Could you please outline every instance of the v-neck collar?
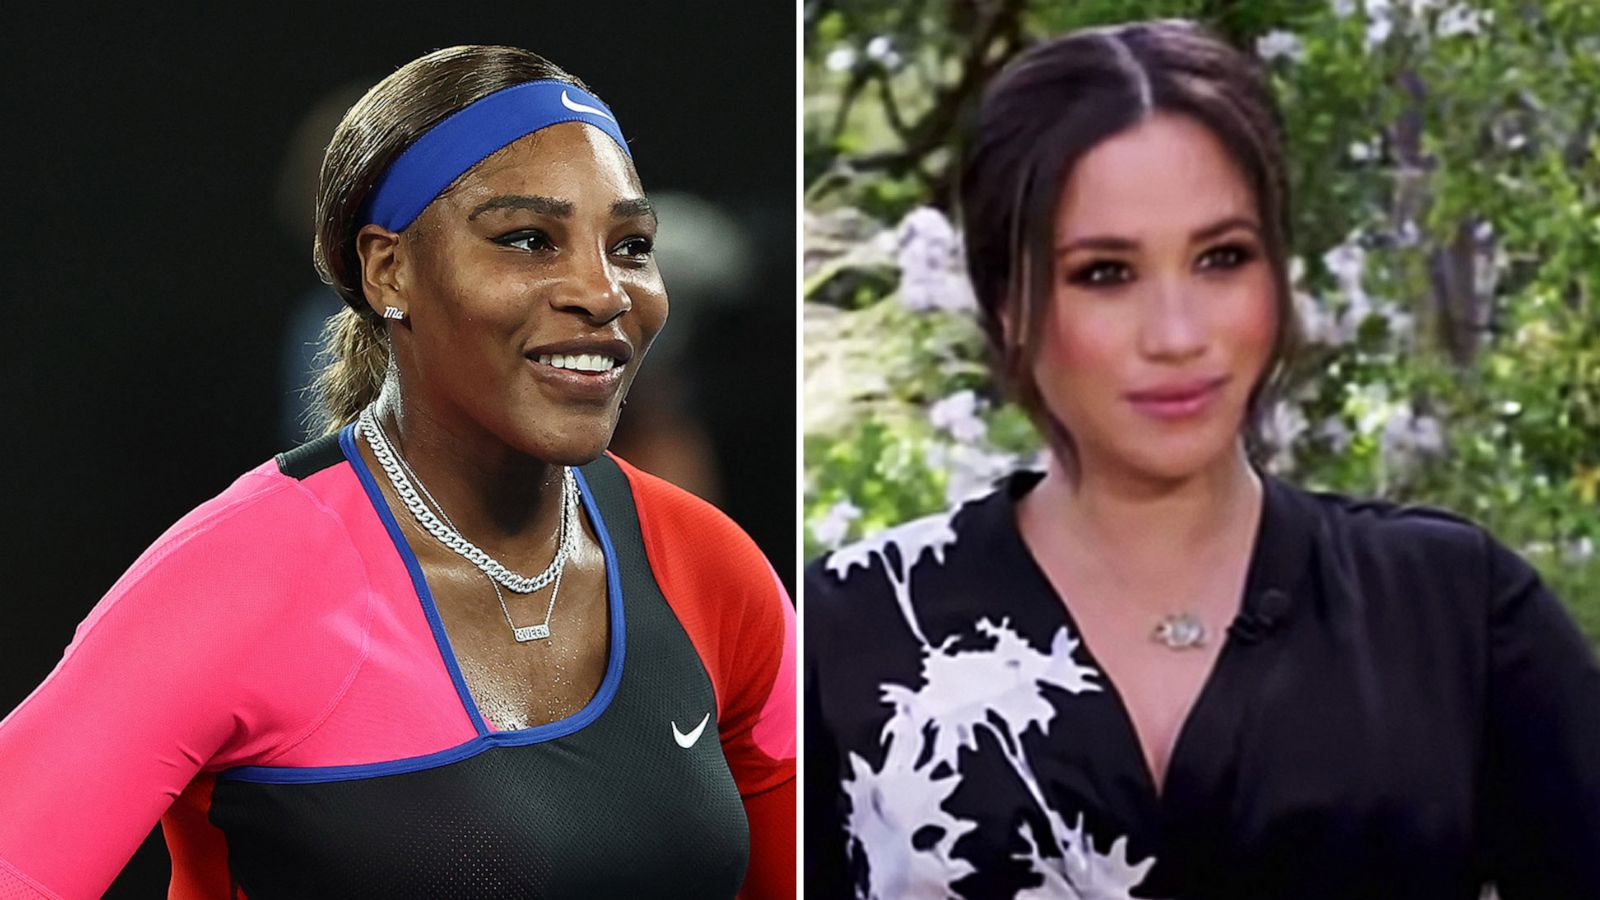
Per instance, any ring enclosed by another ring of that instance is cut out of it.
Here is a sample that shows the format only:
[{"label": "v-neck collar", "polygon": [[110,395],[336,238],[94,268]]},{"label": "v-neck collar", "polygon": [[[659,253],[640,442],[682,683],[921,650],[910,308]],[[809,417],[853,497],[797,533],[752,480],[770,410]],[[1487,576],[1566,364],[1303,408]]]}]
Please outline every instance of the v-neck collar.
[{"label": "v-neck collar", "polygon": [[361,483],[375,514],[379,517],[405,567],[437,645],[438,652],[479,741],[505,745],[533,744],[569,735],[589,725],[608,708],[620,685],[627,643],[625,608],[618,559],[595,497],[581,468],[573,470],[583,507],[598,538],[605,563],[608,636],[607,665],[598,690],[579,711],[553,721],[518,729],[491,728],[469,689],[419,561],[403,533],[374,476],[357,448],[354,424],[339,431],[340,447]]},{"label": "v-neck collar", "polygon": [[1026,470],[1009,476],[981,515],[995,518],[979,530],[996,535],[996,559],[1004,559],[1034,584],[1030,593],[1053,600],[1057,614],[1079,644],[1079,651],[1101,676],[1108,702],[1115,704],[1121,726],[1114,738],[1118,753],[1127,755],[1138,774],[1140,819],[1170,827],[1216,788],[1207,774],[1227,771],[1226,758],[1231,752],[1252,683],[1258,683],[1262,673],[1253,670],[1271,650],[1271,637],[1289,626],[1299,606],[1308,601],[1302,588],[1314,547],[1316,513],[1300,490],[1268,474],[1258,472],[1262,485],[1262,505],[1238,613],[1227,629],[1225,640],[1174,740],[1162,785],[1157,785],[1124,699],[1094,654],[1072,614],[1024,540],[1017,523],[1017,502],[1040,482],[1044,473]]}]

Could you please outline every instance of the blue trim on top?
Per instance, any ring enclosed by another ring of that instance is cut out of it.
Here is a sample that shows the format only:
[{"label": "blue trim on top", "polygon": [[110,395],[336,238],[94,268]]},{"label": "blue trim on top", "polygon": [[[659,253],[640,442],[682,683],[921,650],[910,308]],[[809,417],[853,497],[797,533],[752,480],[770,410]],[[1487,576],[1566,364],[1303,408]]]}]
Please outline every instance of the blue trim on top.
[{"label": "blue trim on top", "polygon": [[353,424],[339,431],[339,444],[366,491],[370,501],[405,564],[443,660],[477,734],[465,743],[426,755],[385,762],[341,766],[303,767],[246,766],[223,771],[222,779],[256,783],[316,783],[360,779],[418,771],[462,761],[495,746],[520,746],[549,741],[577,732],[595,720],[608,708],[620,685],[626,649],[626,628],[620,577],[615,550],[592,493],[581,470],[573,470],[584,506],[601,544],[605,563],[610,631],[607,669],[598,690],[586,705],[571,716],[531,728],[506,731],[490,731],[468,689],[423,573],[371,471],[367,467],[356,449]]},{"label": "blue trim on top", "polygon": [[418,560],[403,535],[398,524],[372,473],[360,457],[355,442],[355,424],[350,424],[339,432],[339,443],[347,459],[353,467],[409,574],[415,591],[419,598],[437,646],[459,697],[469,714],[476,732],[480,736],[490,733],[473,701]]}]

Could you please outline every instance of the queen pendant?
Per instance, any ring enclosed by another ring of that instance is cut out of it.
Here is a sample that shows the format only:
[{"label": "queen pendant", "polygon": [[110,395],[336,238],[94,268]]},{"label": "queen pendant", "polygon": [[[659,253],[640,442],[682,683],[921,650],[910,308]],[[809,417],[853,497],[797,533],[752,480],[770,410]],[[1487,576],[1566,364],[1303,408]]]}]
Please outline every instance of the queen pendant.
[{"label": "queen pendant", "polygon": [[519,642],[526,642],[548,638],[551,632],[547,623],[543,623],[534,625],[514,628],[515,639]]}]

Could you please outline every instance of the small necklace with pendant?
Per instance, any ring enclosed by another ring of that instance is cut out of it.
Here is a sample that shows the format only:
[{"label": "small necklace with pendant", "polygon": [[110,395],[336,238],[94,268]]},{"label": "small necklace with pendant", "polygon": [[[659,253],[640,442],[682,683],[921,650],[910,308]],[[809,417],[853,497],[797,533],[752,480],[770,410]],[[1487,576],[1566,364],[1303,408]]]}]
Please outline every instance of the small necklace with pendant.
[{"label": "small necklace with pendant", "polygon": [[1151,631],[1151,640],[1175,651],[1203,648],[1209,639],[1208,629],[1200,618],[1192,613],[1186,611],[1165,615]]}]

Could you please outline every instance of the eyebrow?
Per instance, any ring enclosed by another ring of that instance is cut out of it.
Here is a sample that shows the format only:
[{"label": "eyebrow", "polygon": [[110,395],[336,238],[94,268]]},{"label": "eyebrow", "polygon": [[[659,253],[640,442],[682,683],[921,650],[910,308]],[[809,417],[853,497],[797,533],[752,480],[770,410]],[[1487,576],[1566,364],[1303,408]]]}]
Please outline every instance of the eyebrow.
[{"label": "eyebrow", "polygon": [[[1138,242],[1125,237],[1109,235],[1093,235],[1077,239],[1057,247],[1057,256],[1076,250],[1093,250],[1125,252],[1137,249]],[[1260,236],[1260,228],[1253,218],[1242,216],[1231,216],[1194,230],[1190,236],[1190,243],[1201,243],[1233,230],[1242,228]]]},{"label": "eyebrow", "polygon": [[542,214],[558,218],[567,218],[573,214],[573,204],[568,201],[537,195],[501,195],[485,201],[473,209],[468,216],[468,221],[472,221],[483,213],[498,209],[526,209]]},{"label": "eyebrow", "polygon": [[640,197],[615,201],[611,206],[612,217],[617,219],[642,217],[649,218],[653,222],[657,220],[653,207],[647,198]]},{"label": "eyebrow", "polygon": [[[485,201],[474,208],[467,217],[468,221],[473,221],[481,214],[498,209],[524,209],[555,218],[570,218],[574,211],[574,206],[570,201],[539,195],[501,195]],[[615,201],[610,208],[611,216],[618,219],[644,216],[654,220],[656,216],[648,199],[640,197]]]}]

